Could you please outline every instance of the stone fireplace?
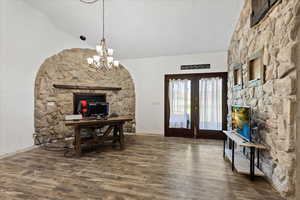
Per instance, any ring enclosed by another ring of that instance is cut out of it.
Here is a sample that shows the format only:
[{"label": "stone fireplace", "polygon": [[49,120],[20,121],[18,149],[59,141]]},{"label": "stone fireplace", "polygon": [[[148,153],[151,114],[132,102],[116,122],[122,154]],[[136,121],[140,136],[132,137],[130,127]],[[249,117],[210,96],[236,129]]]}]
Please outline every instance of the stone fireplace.
[{"label": "stone fireplace", "polygon": [[[64,139],[73,135],[73,129],[69,128],[64,125],[64,119],[66,115],[74,114],[77,108],[76,101],[83,97],[95,98],[100,101],[109,102],[110,113],[116,113],[120,116],[130,116],[135,118],[135,91],[133,81],[128,71],[123,66],[104,73],[95,69],[90,67],[86,62],[86,58],[90,57],[96,53],[92,50],[86,49],[69,49],[61,52],[47,59],[42,65],[37,75],[35,85],[35,134],[39,139],[43,143],[59,139]],[[125,124],[124,131],[129,132],[135,132],[135,120]]]}]

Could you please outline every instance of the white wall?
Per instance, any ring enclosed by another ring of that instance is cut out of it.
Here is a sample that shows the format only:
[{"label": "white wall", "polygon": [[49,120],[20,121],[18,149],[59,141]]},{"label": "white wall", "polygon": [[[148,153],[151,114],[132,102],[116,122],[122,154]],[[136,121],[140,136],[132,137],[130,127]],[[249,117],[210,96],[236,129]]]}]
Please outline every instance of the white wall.
[{"label": "white wall", "polygon": [[[139,59],[121,60],[121,63],[129,70],[133,77],[136,91],[136,110],[137,132],[140,133],[147,133],[164,134],[164,75],[167,74],[194,73],[221,72],[227,72],[227,52],[216,52],[214,53],[206,53],[189,55],[149,58]],[[207,63],[211,64],[211,69],[187,71],[181,71],[179,66],[186,64],[207,64]]]},{"label": "white wall", "polygon": [[[3,60],[4,40],[4,34],[3,30],[4,26],[4,16],[5,18],[4,11],[4,0],[0,0],[0,115],[1,117],[2,110],[3,110],[2,105],[2,91],[3,83],[2,79],[3,73]],[[0,151],[1,153],[1,141],[3,141],[3,137],[2,130],[3,124],[0,116]]]},{"label": "white wall", "polygon": [[36,74],[43,61],[48,57],[53,55],[66,48],[83,47],[88,47],[78,39],[56,29],[47,18],[41,12],[34,9],[27,4],[25,0],[0,0],[1,12],[0,34],[4,41],[0,39],[1,45],[1,50],[4,54],[1,63],[3,68],[0,75],[0,155],[12,152],[29,147],[33,144],[32,135],[34,132],[34,83]]}]

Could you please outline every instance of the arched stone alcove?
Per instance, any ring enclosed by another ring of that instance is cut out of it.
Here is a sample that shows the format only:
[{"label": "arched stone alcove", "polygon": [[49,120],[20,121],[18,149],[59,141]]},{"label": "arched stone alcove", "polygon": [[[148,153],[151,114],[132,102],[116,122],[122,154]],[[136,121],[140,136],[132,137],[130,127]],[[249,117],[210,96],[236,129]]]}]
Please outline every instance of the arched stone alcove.
[{"label": "arched stone alcove", "polygon": [[[85,60],[95,54],[95,51],[87,49],[68,49],[70,50],[65,50],[45,60],[41,67],[37,75],[35,83],[35,106],[34,110],[35,128],[35,132],[41,142],[48,142],[57,139],[63,139],[73,135],[73,130],[64,125],[64,119],[65,115],[73,114],[73,97],[74,93],[106,94],[106,99],[110,104],[110,111],[118,114],[121,116],[132,116],[135,120],[135,90],[133,80],[129,72],[122,65],[117,69],[113,69],[107,72],[103,72],[95,69],[89,66]],[[86,86],[116,87],[123,88],[119,91],[101,90],[89,90],[67,89],[60,89],[52,87],[55,84]],[[125,124],[124,130],[127,132],[135,132],[135,121]]]}]

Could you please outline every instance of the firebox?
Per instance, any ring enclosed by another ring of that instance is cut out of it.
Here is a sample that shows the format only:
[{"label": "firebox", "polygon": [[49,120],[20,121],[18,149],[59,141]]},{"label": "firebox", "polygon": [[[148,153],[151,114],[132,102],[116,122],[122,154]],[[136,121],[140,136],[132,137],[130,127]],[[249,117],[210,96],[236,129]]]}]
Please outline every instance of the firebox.
[{"label": "firebox", "polygon": [[74,104],[74,114],[82,114],[84,118],[85,117],[92,117],[93,115],[104,114],[102,115],[107,115],[108,113],[108,104],[106,101],[106,95],[104,94],[99,94],[81,93],[74,93],[73,106]]}]

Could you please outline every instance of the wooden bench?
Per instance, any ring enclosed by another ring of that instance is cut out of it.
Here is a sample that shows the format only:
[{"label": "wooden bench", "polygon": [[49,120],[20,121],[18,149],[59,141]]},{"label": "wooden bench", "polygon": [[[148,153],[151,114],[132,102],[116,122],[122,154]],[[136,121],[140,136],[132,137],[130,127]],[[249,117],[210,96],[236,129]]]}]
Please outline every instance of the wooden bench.
[{"label": "wooden bench", "polygon": [[[92,120],[88,119],[84,120],[75,120],[65,121],[65,125],[68,126],[73,126],[75,131],[74,132],[74,139],[75,137],[74,145],[74,149],[77,157],[80,157],[82,154],[82,144],[89,145],[95,145],[102,144],[106,141],[112,141],[113,146],[114,145],[118,142],[119,142],[121,148],[124,148],[124,135],[123,126],[125,123],[134,120],[130,117],[117,117],[115,118],[109,118],[105,120]],[[92,134],[91,138],[88,139],[83,137],[81,134],[81,130],[84,128],[91,128],[95,129],[100,128],[105,128],[103,127],[107,127],[105,131],[100,135],[98,135],[95,133]]]},{"label": "wooden bench", "polygon": [[[243,174],[250,175],[252,180],[253,180],[255,176],[264,176],[264,173],[259,169],[259,165],[260,161],[259,158],[260,154],[260,150],[266,150],[268,149],[265,145],[253,143],[248,141],[244,139],[240,136],[234,131],[223,131],[223,133],[227,136],[224,140],[223,155],[223,157],[228,159],[231,162],[232,166],[232,170],[236,170],[238,173]],[[235,144],[242,147],[246,148],[250,148],[250,159],[247,159],[245,155],[244,156],[242,152],[236,152],[235,149]],[[231,144],[231,149],[226,147],[227,138],[228,138],[232,145]],[[255,167],[255,165],[255,150],[257,153],[257,162]]]}]

